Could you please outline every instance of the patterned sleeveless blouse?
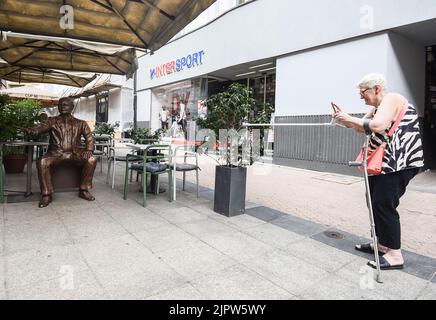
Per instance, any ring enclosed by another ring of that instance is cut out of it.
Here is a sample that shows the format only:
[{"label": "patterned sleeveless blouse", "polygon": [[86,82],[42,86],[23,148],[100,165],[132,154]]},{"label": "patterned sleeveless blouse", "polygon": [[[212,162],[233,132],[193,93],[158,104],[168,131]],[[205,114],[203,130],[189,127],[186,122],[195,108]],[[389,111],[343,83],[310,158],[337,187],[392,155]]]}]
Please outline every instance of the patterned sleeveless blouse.
[{"label": "patterned sleeveless blouse", "polygon": [[412,104],[408,104],[408,108],[398,127],[391,138],[389,139],[387,134],[394,123],[393,121],[383,134],[373,133],[370,142],[370,150],[375,150],[378,146],[384,142],[387,142],[387,145],[384,156],[382,174],[390,173],[408,169],[423,167],[424,163],[423,150],[419,126],[418,116],[415,108]]}]

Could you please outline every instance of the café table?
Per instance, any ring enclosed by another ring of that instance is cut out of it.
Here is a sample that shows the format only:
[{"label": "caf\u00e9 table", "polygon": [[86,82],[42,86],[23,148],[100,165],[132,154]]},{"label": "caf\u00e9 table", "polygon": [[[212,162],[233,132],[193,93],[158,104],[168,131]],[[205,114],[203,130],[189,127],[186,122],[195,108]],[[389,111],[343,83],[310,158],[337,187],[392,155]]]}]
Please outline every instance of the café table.
[{"label": "caf\u00e9 table", "polygon": [[[127,147],[131,148],[132,150],[139,151],[143,151],[147,149],[149,147],[154,145],[152,144],[137,144],[127,143],[126,146]],[[155,190],[156,184],[157,182],[158,184],[158,177],[156,176],[152,176],[150,180],[150,186],[151,187],[147,188],[147,193],[153,193],[153,190]],[[167,190],[164,188],[159,187],[159,193],[163,193]]]},{"label": "caf\u00e9 table", "polygon": [[1,143],[6,146],[19,147],[26,147],[27,151],[27,167],[26,188],[26,189],[23,196],[28,197],[32,195],[31,184],[32,186],[32,169],[33,155],[34,147],[37,146],[48,146],[49,144],[48,142],[26,141],[19,141],[15,142],[11,142]]}]

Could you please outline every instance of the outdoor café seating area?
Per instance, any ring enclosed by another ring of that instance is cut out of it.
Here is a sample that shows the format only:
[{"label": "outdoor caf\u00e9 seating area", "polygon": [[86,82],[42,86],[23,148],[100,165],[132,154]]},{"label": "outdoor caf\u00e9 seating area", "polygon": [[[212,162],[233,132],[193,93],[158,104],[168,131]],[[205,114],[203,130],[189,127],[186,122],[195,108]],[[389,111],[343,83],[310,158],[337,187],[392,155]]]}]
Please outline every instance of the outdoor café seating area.
[{"label": "outdoor caf\u00e9 seating area", "polygon": [[[199,192],[199,175],[198,156],[193,145],[178,143],[174,144],[169,140],[145,140],[135,144],[133,140],[124,138],[116,139],[109,135],[94,134],[94,156],[98,161],[94,176],[94,185],[93,192],[97,192],[101,189],[110,189],[114,191],[121,191],[119,196],[125,200],[132,195],[133,191],[137,189],[141,190],[143,200],[141,204],[145,207],[147,206],[147,194],[154,195],[165,194],[169,202],[177,199],[177,175],[179,171],[180,189],[186,191],[186,175],[192,173],[196,179],[196,187],[193,192],[198,198]],[[47,151],[48,142],[23,142],[27,150],[27,163],[22,173],[7,173],[2,169],[2,192],[5,203],[36,201],[40,195],[38,177],[35,165],[35,160]],[[55,193],[77,191],[78,187],[77,183],[73,182],[74,178],[72,172],[69,176],[65,176],[63,180],[71,180],[58,182],[61,178],[54,178],[55,188]],[[100,179],[105,184],[97,184]],[[75,170],[76,174],[80,175],[80,171]]]}]

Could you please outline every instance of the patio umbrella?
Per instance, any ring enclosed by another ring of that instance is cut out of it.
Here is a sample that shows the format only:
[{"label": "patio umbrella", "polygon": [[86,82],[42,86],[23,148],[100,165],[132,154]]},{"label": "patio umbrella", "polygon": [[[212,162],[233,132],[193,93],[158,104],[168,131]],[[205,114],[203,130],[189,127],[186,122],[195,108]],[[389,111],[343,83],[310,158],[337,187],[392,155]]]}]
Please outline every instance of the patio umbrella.
[{"label": "patio umbrella", "polygon": [[115,45],[101,44],[76,40],[71,40],[59,38],[11,33],[3,33],[3,37],[0,41],[0,57],[13,66],[26,67],[34,67],[48,69],[53,69],[125,75],[130,78],[137,68],[137,60],[135,49]]},{"label": "patio umbrella", "polygon": [[39,100],[47,100],[56,101],[60,98],[57,95],[51,92],[32,86],[22,86],[18,87],[0,90],[0,94],[6,94],[14,98],[32,99]]},{"label": "patio umbrella", "polygon": [[29,99],[40,100],[42,107],[51,107],[56,105],[60,97],[54,93],[32,86],[22,86],[6,89],[0,90],[0,94],[6,94],[13,99]]},{"label": "patio umbrella", "polygon": [[154,51],[161,47],[216,0],[86,0],[1,0],[0,5],[0,30],[92,41],[144,48]]},{"label": "patio umbrella", "polygon": [[21,83],[45,83],[65,85],[69,86],[82,87],[86,85],[96,78],[96,75],[92,73],[76,72],[70,72],[33,67],[26,67],[12,66],[8,64],[0,59],[0,79]]}]

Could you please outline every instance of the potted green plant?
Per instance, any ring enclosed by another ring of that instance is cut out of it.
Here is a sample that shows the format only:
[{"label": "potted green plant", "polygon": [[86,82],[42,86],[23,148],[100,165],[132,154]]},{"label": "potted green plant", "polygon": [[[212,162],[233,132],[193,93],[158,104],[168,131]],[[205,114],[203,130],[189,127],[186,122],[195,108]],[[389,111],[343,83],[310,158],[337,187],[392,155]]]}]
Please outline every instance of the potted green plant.
[{"label": "potted green plant", "polygon": [[94,134],[99,135],[109,135],[113,137],[115,133],[115,130],[119,128],[121,122],[117,121],[113,124],[103,122],[99,123],[96,123],[94,131]]},{"label": "potted green plant", "polygon": [[[40,103],[38,101],[30,99],[11,101],[8,97],[2,96],[0,99],[0,143],[11,142],[28,138],[25,134],[23,134],[21,129],[31,127],[38,121],[41,111]],[[27,159],[24,147],[2,146],[3,156],[3,162],[6,173],[19,173],[23,172]]]},{"label": "potted green plant", "polygon": [[147,144],[151,142],[156,142],[160,140],[162,136],[165,131],[164,129],[158,129],[153,133],[151,133],[150,129],[146,128],[137,128],[135,129],[133,128],[129,130],[128,129],[127,133],[130,137],[130,138],[134,140],[134,143],[142,143]]},{"label": "potted green plant", "polygon": [[[247,166],[252,164],[255,159],[251,155],[250,148],[247,148],[247,136],[246,132],[241,134],[241,129],[244,129],[243,123],[249,121],[251,112],[254,108],[256,101],[252,97],[252,91],[245,85],[237,83],[232,83],[226,91],[212,95],[205,103],[208,111],[208,115],[206,119],[197,118],[197,123],[200,127],[211,130],[215,133],[218,149],[219,147],[222,162],[216,167],[214,205],[214,211],[229,217],[245,213],[245,205]],[[247,151],[250,153],[247,158]]]}]

